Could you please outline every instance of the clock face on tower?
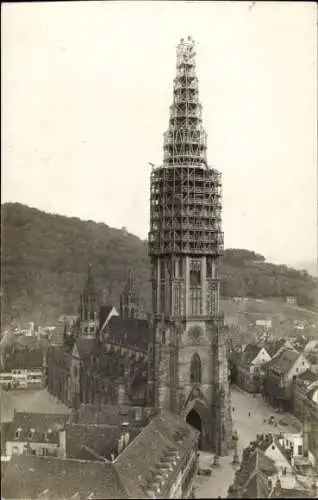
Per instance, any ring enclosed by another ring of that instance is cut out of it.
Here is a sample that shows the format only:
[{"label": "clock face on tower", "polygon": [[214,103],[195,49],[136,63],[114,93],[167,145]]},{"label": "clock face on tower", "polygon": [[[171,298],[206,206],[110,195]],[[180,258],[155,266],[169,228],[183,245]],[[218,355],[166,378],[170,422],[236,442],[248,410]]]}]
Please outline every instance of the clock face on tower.
[{"label": "clock face on tower", "polygon": [[188,334],[191,340],[194,341],[198,341],[203,334],[202,328],[199,326],[194,326],[189,329]]}]

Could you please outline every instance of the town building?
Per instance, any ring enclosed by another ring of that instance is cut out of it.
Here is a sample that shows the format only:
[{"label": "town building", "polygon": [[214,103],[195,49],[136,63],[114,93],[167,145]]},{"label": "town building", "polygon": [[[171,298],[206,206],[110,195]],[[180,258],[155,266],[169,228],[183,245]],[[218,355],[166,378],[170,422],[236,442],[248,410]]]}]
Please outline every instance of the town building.
[{"label": "town building", "polygon": [[45,352],[42,346],[32,337],[25,337],[19,341],[6,346],[2,358],[2,364],[0,370],[0,386],[7,389],[21,388],[39,388],[43,386],[43,381]]},{"label": "town building", "polygon": [[259,346],[252,344],[248,344],[245,348],[241,355],[237,357],[237,382],[241,387],[250,392],[256,393],[262,391],[263,380],[265,372],[265,364],[269,362],[271,358],[269,354],[264,347]]},{"label": "town building", "polygon": [[12,422],[6,425],[2,439],[5,443],[4,452],[5,459],[9,460],[12,456],[24,454],[57,457],[63,459],[68,458],[93,460],[114,460],[128,443],[136,437],[149,422],[149,419],[120,421],[105,423],[103,418],[97,423],[89,419],[75,421],[70,414],[50,414],[21,412],[15,414]]},{"label": "town building", "polygon": [[207,164],[207,135],[202,124],[202,107],[199,101],[198,79],[196,75],[195,42],[190,37],[181,40],[177,48],[176,75],[173,88],[173,102],[170,108],[169,126],[164,136],[164,156],[162,165],[153,167],[151,173],[149,251],[152,273],[153,319],[154,332],[152,342],[154,346],[150,368],[149,390],[156,405],[181,414],[192,425],[201,431],[201,445],[203,449],[215,449],[218,454],[227,454],[232,439],[231,408],[226,341],[224,327],[224,317],[219,308],[220,282],[218,271],[220,259],[223,253],[223,235],[221,227],[221,174]]},{"label": "town building", "polygon": [[263,395],[272,405],[286,409],[291,407],[291,390],[293,379],[310,368],[310,364],[303,354],[293,350],[284,348],[266,365],[266,373],[263,388]]},{"label": "town building", "polygon": [[270,319],[258,319],[257,321],[256,319],[255,325],[258,327],[263,327],[267,329],[270,329],[272,326],[272,320]]},{"label": "town building", "polygon": [[12,421],[7,425],[5,439],[5,453],[6,457],[11,457],[15,455],[27,454],[41,456],[58,456],[59,445],[60,441],[60,429],[64,427],[69,418],[69,414],[50,414],[22,412],[16,412]]},{"label": "town building", "polygon": [[318,339],[313,339],[309,341],[308,341],[305,346],[304,349],[304,353],[307,354],[314,353],[318,353]]},{"label": "town building", "polygon": [[[243,450],[242,461],[239,469],[235,475],[234,483],[229,487],[228,498],[316,498],[317,492],[317,487],[315,478],[311,465],[306,471],[299,469],[299,464],[303,456],[297,455],[297,449],[294,454],[294,446],[298,443],[303,441],[300,435],[290,436],[266,434],[267,435],[258,435],[256,440],[249,444],[251,445]],[[298,444],[299,451],[303,454],[303,447]]]},{"label": "town building", "polygon": [[194,498],[195,479],[198,467],[198,432],[184,422],[183,418],[170,412],[164,411],[154,418],[150,422],[129,446],[120,454],[115,462],[117,472],[131,498]]},{"label": "town building", "polygon": [[306,371],[294,379],[291,389],[291,407],[296,417],[303,423],[304,429],[308,434],[308,444],[309,452],[314,458],[315,465],[318,472],[318,375],[310,370],[306,370]]},{"label": "town building", "polygon": [[274,461],[265,456],[258,447],[254,450],[249,452],[249,454],[243,453],[242,465],[237,474],[234,482],[232,486],[230,486],[228,498],[268,498],[273,487],[273,478],[277,475],[277,470]]},{"label": "town building", "polygon": [[35,328],[36,330],[35,324],[33,321],[29,321],[19,325],[13,330],[14,335],[19,336],[25,336],[30,337],[35,335]]},{"label": "town building", "polygon": [[286,296],[286,299],[285,297],[286,304],[291,305],[297,305],[297,298],[294,296]]},{"label": "town building", "polygon": [[[293,469],[292,464],[292,453],[288,446],[284,446],[285,443],[280,439],[280,435],[266,434],[258,436],[258,440],[257,445],[260,450],[269,458],[274,461],[277,472],[283,475],[291,474]],[[292,441],[285,440],[287,444]],[[299,434],[297,436],[301,437]]]}]

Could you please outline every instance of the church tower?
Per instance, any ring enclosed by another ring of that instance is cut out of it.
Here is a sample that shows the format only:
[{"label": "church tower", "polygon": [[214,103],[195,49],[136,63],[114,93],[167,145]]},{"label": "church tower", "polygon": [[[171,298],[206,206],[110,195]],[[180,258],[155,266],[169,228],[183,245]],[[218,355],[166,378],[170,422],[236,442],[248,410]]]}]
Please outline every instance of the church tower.
[{"label": "church tower", "polygon": [[207,135],[202,124],[202,107],[199,101],[195,59],[195,43],[189,36],[187,40],[181,39],[177,49],[176,75],[173,86],[173,103],[170,107],[170,116],[168,129],[164,136],[164,157],[162,166],[153,166],[151,174],[149,252],[152,270],[153,318],[154,330],[150,387],[156,405],[181,414],[192,425],[201,431],[201,448],[214,449],[218,455],[227,455],[232,437],[231,407],[228,368],[223,315],[219,309],[220,281],[218,275],[219,262],[223,252],[223,234],[221,228],[221,174],[207,164]]},{"label": "church tower", "polygon": [[80,298],[79,320],[80,324],[80,337],[95,338],[99,328],[100,295],[96,290],[94,281],[91,269],[91,265],[88,265],[88,271],[87,280]]},{"label": "church tower", "polygon": [[132,270],[129,269],[127,282],[122,294],[120,298],[120,316],[123,318],[137,318],[139,311],[139,296],[137,292],[135,276]]}]

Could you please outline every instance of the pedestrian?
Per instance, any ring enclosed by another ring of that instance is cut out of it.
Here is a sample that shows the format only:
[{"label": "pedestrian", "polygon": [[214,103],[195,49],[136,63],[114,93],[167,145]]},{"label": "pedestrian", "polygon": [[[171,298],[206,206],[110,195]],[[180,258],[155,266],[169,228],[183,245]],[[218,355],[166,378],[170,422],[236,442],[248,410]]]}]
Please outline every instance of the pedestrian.
[{"label": "pedestrian", "polygon": [[248,414],[249,418],[251,416],[251,412],[249,412]]},{"label": "pedestrian", "polygon": [[232,409],[233,413],[235,411],[235,407],[233,405]]}]

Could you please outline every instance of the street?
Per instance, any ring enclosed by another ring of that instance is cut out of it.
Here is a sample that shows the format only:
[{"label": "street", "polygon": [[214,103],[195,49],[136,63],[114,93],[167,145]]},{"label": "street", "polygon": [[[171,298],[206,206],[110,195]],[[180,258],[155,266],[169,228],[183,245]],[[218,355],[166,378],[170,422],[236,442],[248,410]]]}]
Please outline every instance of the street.
[{"label": "street", "polygon": [[[232,387],[232,405],[235,409],[232,414],[233,420],[233,431],[237,430],[239,438],[238,445],[238,453],[241,461],[242,452],[257,435],[266,432],[298,432],[295,421],[290,414],[277,415],[273,409],[265,403],[261,395],[257,394],[254,399],[252,394],[247,393],[237,388]],[[220,468],[213,469],[211,477],[198,476],[196,495],[199,498],[208,498],[221,496],[225,499],[229,487],[233,482],[235,470],[231,464],[233,457],[233,451],[230,456],[220,458]],[[203,468],[211,467],[213,460],[213,455],[205,452],[200,452],[200,467]],[[264,420],[268,420],[272,414],[278,421],[281,417],[290,424],[287,426],[280,426],[274,427],[268,423],[264,424]],[[251,411],[251,416],[248,415]]]}]

